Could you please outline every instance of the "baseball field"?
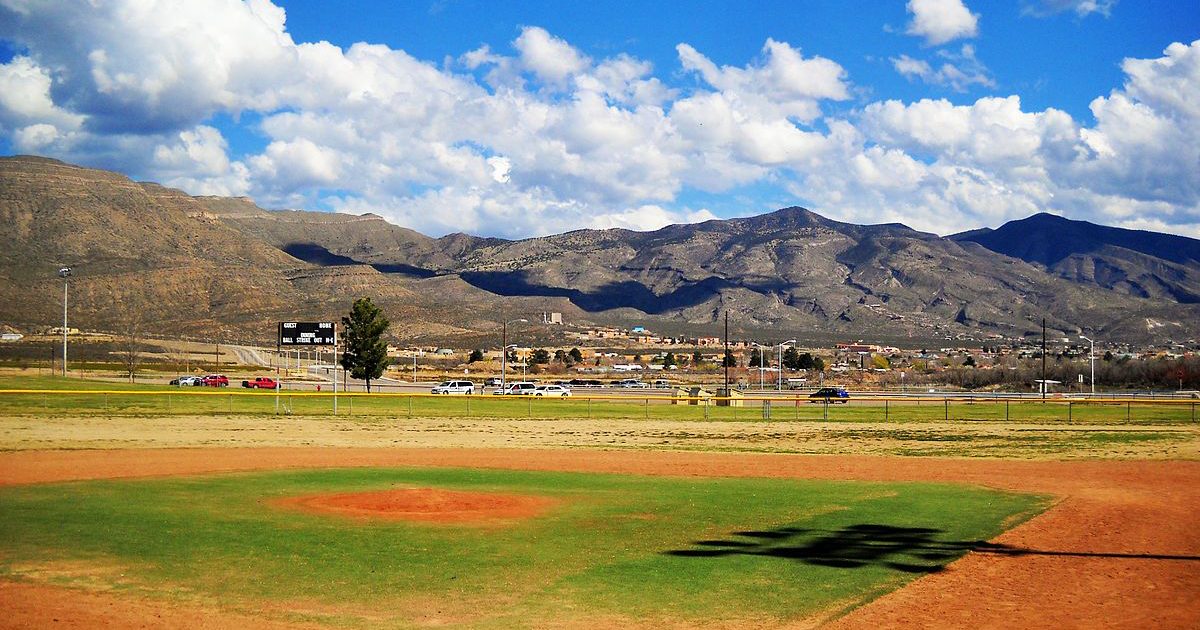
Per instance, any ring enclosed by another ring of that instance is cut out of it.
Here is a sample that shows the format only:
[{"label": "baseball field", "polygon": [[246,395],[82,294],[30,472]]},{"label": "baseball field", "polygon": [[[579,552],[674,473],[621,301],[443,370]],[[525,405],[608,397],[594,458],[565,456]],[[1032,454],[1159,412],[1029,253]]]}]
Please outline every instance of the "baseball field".
[{"label": "baseball field", "polygon": [[1196,506],[1200,505],[1200,430],[1184,416],[1125,421],[1120,414],[1083,421],[912,418],[887,420],[866,406],[839,421],[615,415],[586,418],[576,408],[543,406],[535,417],[422,413],[345,415],[236,413],[188,408],[96,411],[94,395],[76,409],[64,397],[29,397],[0,415],[0,627],[531,627],[1196,627],[1200,622],[1200,533]]}]

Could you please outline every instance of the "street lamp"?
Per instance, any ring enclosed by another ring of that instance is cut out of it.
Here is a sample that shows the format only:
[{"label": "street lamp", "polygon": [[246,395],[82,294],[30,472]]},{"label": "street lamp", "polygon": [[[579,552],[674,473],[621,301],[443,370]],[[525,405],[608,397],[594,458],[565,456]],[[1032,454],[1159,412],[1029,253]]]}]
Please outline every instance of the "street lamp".
[{"label": "street lamp", "polygon": [[752,343],[759,351],[758,363],[759,363],[758,367],[760,372],[760,391],[764,390],[765,387],[764,382],[764,363],[765,357],[762,351],[767,348],[753,341]]},{"label": "street lamp", "polygon": [[1091,390],[1091,395],[1095,397],[1095,383],[1094,360],[1094,340],[1081,335],[1081,339],[1089,341],[1090,346],[1089,351]]},{"label": "street lamp", "polygon": [[64,378],[67,376],[67,318],[68,290],[69,278],[72,274],[72,269],[69,267],[63,267],[58,270],[58,275],[63,279],[64,283],[63,316],[63,324],[62,331],[63,337],[62,374]]},{"label": "street lamp", "polygon": [[782,385],[783,365],[782,361],[783,347],[786,345],[798,343],[796,339],[792,339],[778,344],[778,365],[779,371],[777,379],[777,391],[782,391]]},{"label": "street lamp", "polygon": [[509,320],[503,323],[502,330],[502,365],[501,392],[506,385],[506,363],[508,346],[507,341],[507,325],[514,323],[527,323],[528,320],[522,318]]}]

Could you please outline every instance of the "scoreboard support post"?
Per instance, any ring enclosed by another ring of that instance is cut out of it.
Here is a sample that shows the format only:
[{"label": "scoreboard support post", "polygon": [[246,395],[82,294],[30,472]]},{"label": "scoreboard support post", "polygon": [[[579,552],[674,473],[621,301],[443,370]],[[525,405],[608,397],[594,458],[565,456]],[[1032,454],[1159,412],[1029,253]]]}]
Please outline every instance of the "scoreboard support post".
[{"label": "scoreboard support post", "polygon": [[336,417],[338,411],[337,386],[338,348],[336,324],[333,333],[333,379],[333,412]]}]

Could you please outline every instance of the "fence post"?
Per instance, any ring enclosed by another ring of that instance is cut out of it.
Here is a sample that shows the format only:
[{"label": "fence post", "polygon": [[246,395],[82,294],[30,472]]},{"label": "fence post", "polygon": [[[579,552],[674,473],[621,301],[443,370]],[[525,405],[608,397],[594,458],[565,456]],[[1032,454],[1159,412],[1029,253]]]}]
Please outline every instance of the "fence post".
[{"label": "fence post", "polygon": [[644,416],[647,421],[649,416],[648,410],[649,408],[649,397],[647,397],[644,402]]},{"label": "fence post", "polygon": [[1072,401],[1068,401],[1068,423],[1072,422],[1073,417],[1072,416],[1073,403]]},{"label": "fence post", "polygon": [[228,396],[229,400],[228,405],[229,413],[232,414],[233,410],[233,397],[231,392]]},{"label": "fence post", "polygon": [[949,404],[948,397],[944,397],[944,421],[948,421],[948,408]]},{"label": "fence post", "polygon": [[1131,419],[1131,402],[1127,400],[1127,421],[1128,423]]},{"label": "fence post", "polygon": [[828,419],[829,397],[827,395],[823,400],[823,418],[826,422]]},{"label": "fence post", "polygon": [[532,417],[532,396],[527,394],[527,417]]},{"label": "fence post", "polygon": [[407,396],[408,402],[408,414],[411,419],[412,413],[413,415],[412,405],[412,401],[413,399],[411,394]]},{"label": "fence post", "polygon": [[889,408],[888,401],[885,397],[884,403],[885,401],[885,421],[886,423],[889,419]]},{"label": "fence post", "polygon": [[1006,399],[1005,402],[1005,419],[1007,423],[1010,419],[1010,414],[1009,409],[1010,401]]},{"label": "fence post", "polygon": [[471,416],[471,412],[470,403],[471,395],[468,394],[466,397],[466,414],[469,419]]},{"label": "fence post", "polygon": [[587,410],[588,418],[590,421],[591,417],[591,412],[592,400],[589,396],[586,400],[587,402]]}]

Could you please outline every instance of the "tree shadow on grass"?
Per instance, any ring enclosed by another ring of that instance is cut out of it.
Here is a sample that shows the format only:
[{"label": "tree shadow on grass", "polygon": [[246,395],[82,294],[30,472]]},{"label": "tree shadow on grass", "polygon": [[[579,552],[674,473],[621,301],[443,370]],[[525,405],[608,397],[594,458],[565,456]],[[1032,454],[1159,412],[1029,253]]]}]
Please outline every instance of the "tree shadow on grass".
[{"label": "tree shadow on grass", "polygon": [[1016,556],[1035,555],[1195,561],[1200,560],[1200,556],[1180,555],[1053,551],[1028,549],[978,540],[966,541],[944,540],[939,537],[945,532],[941,529],[870,524],[855,524],[836,530],[826,530],[790,527],[764,531],[735,531],[728,540],[696,540],[694,548],[666,551],[666,555],[699,558],[717,558],[738,555],[760,556],[796,561],[818,566],[848,569],[876,566],[908,573],[934,573],[943,570],[945,565],[971,551]]}]

